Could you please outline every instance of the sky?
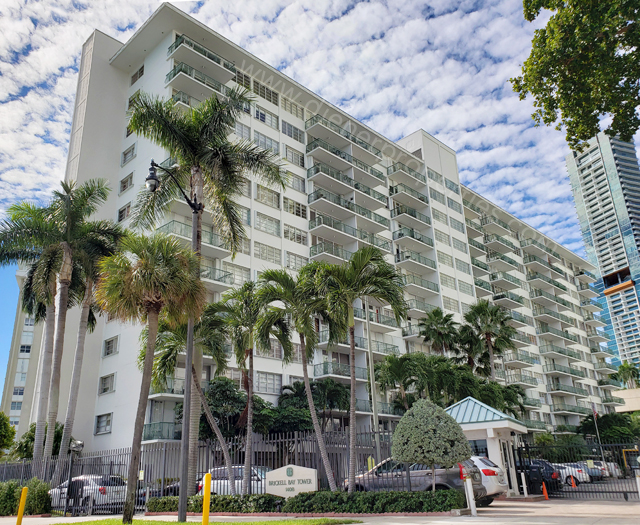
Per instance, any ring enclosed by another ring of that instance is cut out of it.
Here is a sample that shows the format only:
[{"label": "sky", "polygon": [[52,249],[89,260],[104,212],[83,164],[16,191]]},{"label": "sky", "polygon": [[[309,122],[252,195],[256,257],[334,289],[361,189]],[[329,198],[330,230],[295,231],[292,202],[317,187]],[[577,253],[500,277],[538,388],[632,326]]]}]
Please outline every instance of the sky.
[{"label": "sky", "polygon": [[[528,55],[533,31],[545,24],[545,16],[531,24],[523,19],[521,0],[398,0],[359,2],[343,0],[211,0],[172,3],[394,141],[421,128],[456,150],[461,182],[576,252],[584,251],[563,158],[569,151],[562,131],[532,125],[532,100],[520,101],[508,82]],[[0,219],[9,204],[26,198],[44,203],[64,175],[81,46],[95,28],[124,42],[161,5],[159,1],[1,0],[0,5]],[[9,309],[0,318],[0,371],[9,348],[17,294],[13,268],[0,271],[1,307]]]}]

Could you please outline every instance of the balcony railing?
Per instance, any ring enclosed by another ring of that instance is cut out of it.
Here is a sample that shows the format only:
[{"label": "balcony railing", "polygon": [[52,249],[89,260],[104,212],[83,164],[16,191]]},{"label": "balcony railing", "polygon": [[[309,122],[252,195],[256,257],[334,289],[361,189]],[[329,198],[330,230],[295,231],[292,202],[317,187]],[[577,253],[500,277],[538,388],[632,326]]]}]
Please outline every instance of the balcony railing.
[{"label": "balcony railing", "polygon": [[601,398],[603,403],[610,403],[625,404],[625,403],[624,399],[619,397],[613,396],[605,396]]},{"label": "balcony railing", "polygon": [[415,179],[425,184],[427,183],[425,176],[416,171],[412,169],[400,162],[396,162],[387,168],[387,175],[390,176],[396,172],[401,171],[409,175]]},{"label": "balcony railing", "polygon": [[484,252],[488,251],[487,250],[486,246],[472,238],[468,238],[468,241],[469,245],[474,247]]},{"label": "balcony railing", "polygon": [[179,379],[167,378],[166,383],[163,387],[156,388],[152,386],[149,393],[150,395],[157,394],[165,394],[184,395],[184,379]]},{"label": "balcony railing", "polygon": [[545,323],[540,323],[535,332],[540,335],[541,334],[549,333],[568,340],[578,343],[579,341],[578,337],[565,331],[556,329],[549,326]]},{"label": "balcony railing", "polygon": [[351,155],[345,152],[321,139],[315,139],[307,145],[306,150],[307,155],[317,148],[321,148],[339,157],[353,165],[359,169],[375,177],[384,183],[385,179],[382,172],[355,158]]},{"label": "balcony railing", "polygon": [[403,227],[393,232],[393,236],[394,242],[404,237],[409,237],[429,246],[431,247],[435,246],[433,240],[429,237],[418,232],[411,228]]},{"label": "balcony railing", "polygon": [[592,410],[588,408],[580,406],[563,403],[553,403],[552,408],[552,412],[570,412],[576,414],[584,415],[588,415],[592,414]]},{"label": "balcony railing", "polygon": [[527,428],[539,430],[546,430],[546,423],[542,421],[527,419],[523,419],[522,422]]},{"label": "balcony railing", "polygon": [[406,301],[409,309],[418,310],[427,313],[437,308],[437,306],[435,306],[419,299],[410,299]]},{"label": "balcony railing", "polygon": [[586,374],[582,371],[578,369],[573,368],[558,364],[553,363],[549,364],[543,366],[543,372],[548,373],[559,372],[564,373],[582,378],[586,378]]},{"label": "balcony railing", "polygon": [[582,283],[577,287],[578,291],[578,292],[587,291],[594,292],[592,293],[598,294],[598,293],[594,288],[593,286],[589,284]]},{"label": "balcony railing", "polygon": [[198,53],[222,66],[235,74],[236,72],[236,68],[234,64],[228,61],[204,47],[198,44],[184,35],[179,35],[168,49],[167,56],[169,56],[181,45],[185,45],[191,48]]},{"label": "balcony railing", "polygon": [[372,412],[371,402],[368,400],[356,399],[355,407],[356,411],[363,412]]},{"label": "balcony railing", "polygon": [[387,203],[387,197],[383,194],[362,183],[361,183],[346,175],[342,172],[323,163],[317,162],[307,170],[307,178],[310,178],[319,173],[322,173],[355,189],[363,193],[368,195],[386,205]]},{"label": "balcony railing", "polygon": [[531,254],[525,254],[523,258],[524,265],[536,262],[549,269],[555,272],[560,276],[565,277],[565,272],[541,258]]},{"label": "balcony railing", "polygon": [[478,278],[474,278],[474,282],[475,286],[477,286],[491,292],[493,291],[491,284],[488,282]]},{"label": "balcony railing", "polygon": [[[329,375],[335,375],[343,377],[350,377],[350,365],[331,362],[326,362],[314,365],[314,377],[317,377]],[[368,372],[366,368],[356,367],[355,371],[356,379],[368,380]]]},{"label": "balcony railing", "polygon": [[[167,223],[157,228],[158,233],[171,234],[190,239],[192,232],[192,226],[175,220]],[[225,248],[224,243],[220,236],[212,232],[202,231],[202,243],[205,244],[221,248]]]},{"label": "balcony railing", "polygon": [[[367,341],[364,337],[356,336],[354,338],[355,343],[355,347],[361,349],[367,349]],[[323,330],[318,333],[318,343],[324,343],[329,341],[330,330]],[[349,338],[345,338],[335,343],[336,344],[340,344],[348,346],[350,345]]]},{"label": "balcony railing", "polygon": [[353,253],[335,245],[331,243],[327,242],[322,242],[317,244],[310,247],[310,258],[322,254],[329,254],[344,260],[346,261],[350,260]]},{"label": "balcony railing", "polygon": [[518,248],[513,243],[501,236],[494,234],[484,234],[484,244],[488,244],[492,242],[498,242],[510,248],[513,252],[520,253]]},{"label": "balcony railing", "polygon": [[168,83],[179,74],[182,73],[192,78],[198,82],[223,95],[227,96],[229,89],[223,84],[217,80],[199,71],[185,63],[181,62],[174,67],[165,77],[165,84]]},{"label": "balcony railing", "polygon": [[615,365],[606,362],[602,360],[595,360],[594,363],[594,367],[597,369],[607,369],[616,372],[618,371],[618,367]]},{"label": "balcony railing", "polygon": [[581,275],[584,275],[591,278],[591,279],[595,280],[597,279],[595,275],[593,273],[583,269],[581,269],[575,273],[576,278],[577,277]]},{"label": "balcony railing", "polygon": [[467,226],[478,231],[482,232],[484,231],[481,225],[478,223],[467,218],[465,218],[465,222]]},{"label": "balcony railing", "polygon": [[181,440],[181,434],[182,426],[179,424],[168,422],[156,422],[143,425],[143,441],[158,440]]},{"label": "balcony railing", "polygon": [[518,262],[511,258],[505,255],[501,254],[497,252],[492,252],[487,255],[487,263],[491,264],[489,263],[499,260],[505,262],[510,265],[516,269],[520,270],[521,266]]},{"label": "balcony railing", "polygon": [[569,317],[549,309],[539,305],[534,305],[533,312],[534,316],[539,315],[548,315],[565,323],[575,326],[575,320]]},{"label": "balcony railing", "polygon": [[318,113],[306,121],[305,125],[305,129],[308,129],[317,123],[319,123],[346,138],[350,141],[380,158],[381,158],[381,151],[362,140],[357,137],[343,128],[323,117]]},{"label": "balcony railing", "polygon": [[472,210],[478,214],[481,215],[483,214],[483,210],[482,210],[477,206],[469,201],[465,199],[463,199],[463,205],[468,208]]},{"label": "balcony railing", "polygon": [[622,385],[623,386],[621,382],[610,379],[599,379],[598,381],[598,385],[601,386],[612,386],[618,388],[622,388]]},{"label": "balcony railing", "polygon": [[591,306],[601,310],[603,309],[603,307],[592,299],[585,299],[580,302],[580,306],[582,307]]},{"label": "balcony railing", "polygon": [[521,373],[510,373],[506,375],[506,380],[507,384],[524,383],[533,386],[537,386],[538,382],[537,378],[533,376],[529,376]]},{"label": "balcony railing", "polygon": [[533,345],[535,344],[528,335],[523,333],[519,331],[516,331],[511,338],[526,344],[529,345]]},{"label": "balcony railing", "polygon": [[530,281],[538,279],[543,281],[554,286],[563,290],[564,291],[568,291],[567,287],[563,285],[557,281],[537,272],[529,272],[527,275],[527,280]]},{"label": "balcony railing", "polygon": [[[369,321],[375,323],[395,328],[400,328],[394,317],[386,315],[372,311],[369,311]],[[354,308],[354,317],[361,319],[365,319],[365,310],[361,308]]]},{"label": "balcony railing", "polygon": [[172,96],[172,101],[175,103],[182,103],[191,107],[197,107],[201,102],[201,101],[181,91],[179,91]]},{"label": "balcony railing", "polygon": [[486,216],[481,219],[481,225],[484,226],[491,224],[495,224],[499,225],[505,229],[511,231],[509,225],[505,222],[493,216]]},{"label": "balcony railing", "polygon": [[596,337],[600,337],[605,339],[610,342],[611,338],[608,334],[604,333],[606,332],[601,332],[593,330],[587,330],[587,337],[589,338]]},{"label": "balcony railing", "polygon": [[363,207],[345,199],[324,189],[320,188],[308,196],[308,203],[310,204],[320,199],[324,199],[369,219],[388,228],[390,223],[389,219],[387,219]]},{"label": "balcony railing", "polygon": [[527,363],[532,365],[536,364],[540,364],[540,360],[527,352],[515,350],[505,354],[504,359],[505,363],[512,361],[518,361]]},{"label": "balcony railing", "polygon": [[472,266],[473,265],[486,271],[490,271],[490,270],[489,266],[485,263],[473,257],[471,257]]},{"label": "balcony railing", "polygon": [[531,246],[531,245],[535,246],[539,248],[558,259],[561,259],[560,255],[552,249],[545,246],[539,242],[533,239],[525,239],[520,242],[521,247]]},{"label": "balcony railing", "polygon": [[404,411],[398,408],[394,407],[394,405],[386,402],[378,403],[378,412],[382,414],[402,416]]},{"label": "balcony railing", "polygon": [[535,407],[539,408],[541,407],[541,403],[540,399],[532,398],[528,397],[524,397],[523,400],[523,405],[527,407]]},{"label": "balcony railing", "polygon": [[505,311],[513,320],[526,324],[530,326],[535,326],[535,321],[532,317],[522,314],[521,313],[503,306],[500,306],[501,310]]},{"label": "balcony railing", "polygon": [[540,354],[543,355],[549,353],[557,353],[577,360],[581,360],[581,356],[579,352],[564,348],[551,344],[546,344],[539,347]]},{"label": "balcony railing", "polygon": [[544,297],[558,304],[560,304],[568,308],[573,311],[573,304],[559,297],[554,294],[551,294],[543,290],[536,288],[532,288],[530,292],[530,300],[539,297]]},{"label": "balcony railing", "polygon": [[428,197],[425,195],[404,184],[400,183],[389,187],[389,192],[390,196],[392,196],[401,193],[405,193],[412,196],[426,204],[428,204]]},{"label": "balcony railing", "polygon": [[439,285],[428,280],[412,275],[404,275],[403,280],[406,285],[412,284],[432,291],[439,294]]},{"label": "balcony railing", "polygon": [[371,343],[371,350],[374,352],[397,355],[399,354],[399,349],[397,345],[390,344],[385,342],[372,340]]},{"label": "balcony railing", "polygon": [[330,216],[319,213],[317,213],[316,218],[309,221],[309,230],[313,229],[321,225],[325,225],[336,230],[352,236],[379,247],[384,250],[389,251],[391,248],[391,243],[390,241],[379,236],[366,231],[346,224],[341,221]]},{"label": "balcony railing", "polygon": [[413,251],[406,250],[395,254],[395,259],[396,263],[400,263],[404,261],[411,260],[418,263],[429,267],[436,270],[436,262],[433,260]]},{"label": "balcony railing", "polygon": [[215,281],[220,282],[224,284],[233,285],[235,280],[234,275],[230,272],[224,271],[220,269],[206,266],[201,266],[200,273],[201,278]]},{"label": "balcony railing", "polygon": [[428,225],[431,225],[431,219],[426,215],[419,212],[413,208],[405,205],[396,205],[394,209],[391,210],[391,219],[398,219],[400,215],[405,214],[410,216]]},{"label": "balcony railing", "polygon": [[516,278],[505,272],[496,272],[491,274],[490,275],[490,280],[493,281],[504,280],[516,285],[517,287],[522,288],[522,284],[523,284],[521,280]]},{"label": "balcony railing", "polygon": [[415,324],[411,324],[406,326],[402,328],[402,333],[403,337],[415,336],[419,336],[420,334],[420,329],[419,325]]},{"label": "balcony railing", "polygon": [[525,303],[523,297],[508,291],[500,291],[493,295],[493,302],[503,299],[509,299],[519,304],[524,305]]},{"label": "balcony railing", "polygon": [[559,391],[577,395],[588,396],[589,392],[585,389],[578,387],[573,386],[560,383],[548,383],[547,386],[547,392]]}]

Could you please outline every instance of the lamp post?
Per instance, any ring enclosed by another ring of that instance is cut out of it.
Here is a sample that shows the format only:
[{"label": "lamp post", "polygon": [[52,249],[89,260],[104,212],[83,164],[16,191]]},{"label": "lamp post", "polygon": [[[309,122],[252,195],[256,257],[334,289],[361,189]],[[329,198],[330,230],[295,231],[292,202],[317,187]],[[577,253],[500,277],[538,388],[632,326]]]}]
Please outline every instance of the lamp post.
[{"label": "lamp post", "polygon": [[[188,317],[185,366],[185,389],[183,407],[181,444],[181,465],[179,491],[178,522],[187,522],[186,518],[188,499],[189,444],[192,375],[194,344],[194,317]],[[202,203],[197,202],[197,198],[190,199],[184,191],[171,170],[161,167],[172,179],[177,186],[192,211],[192,232],[191,247],[194,252],[199,253],[198,238],[198,219],[204,208]],[[158,165],[151,158],[151,163],[145,183],[147,190],[154,193],[160,185],[160,181],[157,176]]]},{"label": "lamp post", "polygon": [[[69,499],[71,494],[71,490],[73,469],[73,465],[74,459],[76,455],[81,453],[84,447],[84,442],[82,441],[72,439],[69,445],[70,453],[69,471],[68,475],[66,497],[65,501],[64,514],[65,518],[67,513],[69,505]],[[74,500],[73,505],[77,504]],[[72,515],[74,509],[72,507]]]}]

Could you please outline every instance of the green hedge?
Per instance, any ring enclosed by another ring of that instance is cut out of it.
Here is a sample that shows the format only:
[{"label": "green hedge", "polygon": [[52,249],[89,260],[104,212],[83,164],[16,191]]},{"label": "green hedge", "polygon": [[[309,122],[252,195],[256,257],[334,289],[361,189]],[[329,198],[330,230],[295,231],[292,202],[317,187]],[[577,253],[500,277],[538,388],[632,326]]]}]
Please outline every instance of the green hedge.
[{"label": "green hedge", "polygon": [[[280,497],[264,494],[241,496],[225,496],[211,495],[210,512],[257,513],[270,512],[305,513],[373,513],[398,512],[442,512],[466,507],[464,494],[454,490],[443,490],[434,492],[361,492],[351,493],[322,491],[313,493],[303,493],[286,500]],[[178,508],[178,497],[150,498],[147,509],[151,512],[176,512]],[[202,512],[203,496],[191,496],[188,503],[188,512]]]},{"label": "green hedge", "polygon": [[29,490],[27,496],[24,515],[47,514],[51,512],[51,499],[48,493],[50,486],[34,477],[25,484],[27,485],[22,485],[16,480],[12,480],[5,482],[0,482],[0,516],[7,516],[17,515],[20,499],[22,486],[27,486]]}]

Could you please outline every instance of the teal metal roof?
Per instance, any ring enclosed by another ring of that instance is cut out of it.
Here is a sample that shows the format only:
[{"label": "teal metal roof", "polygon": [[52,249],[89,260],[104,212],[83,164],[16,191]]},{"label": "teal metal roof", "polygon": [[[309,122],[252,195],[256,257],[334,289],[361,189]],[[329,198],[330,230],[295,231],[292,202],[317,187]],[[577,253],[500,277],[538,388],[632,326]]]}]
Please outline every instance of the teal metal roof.
[{"label": "teal metal roof", "polygon": [[472,397],[468,397],[445,409],[445,412],[451,416],[460,424],[471,424],[487,422],[510,421],[524,426],[524,423],[506,414],[483,403]]}]

